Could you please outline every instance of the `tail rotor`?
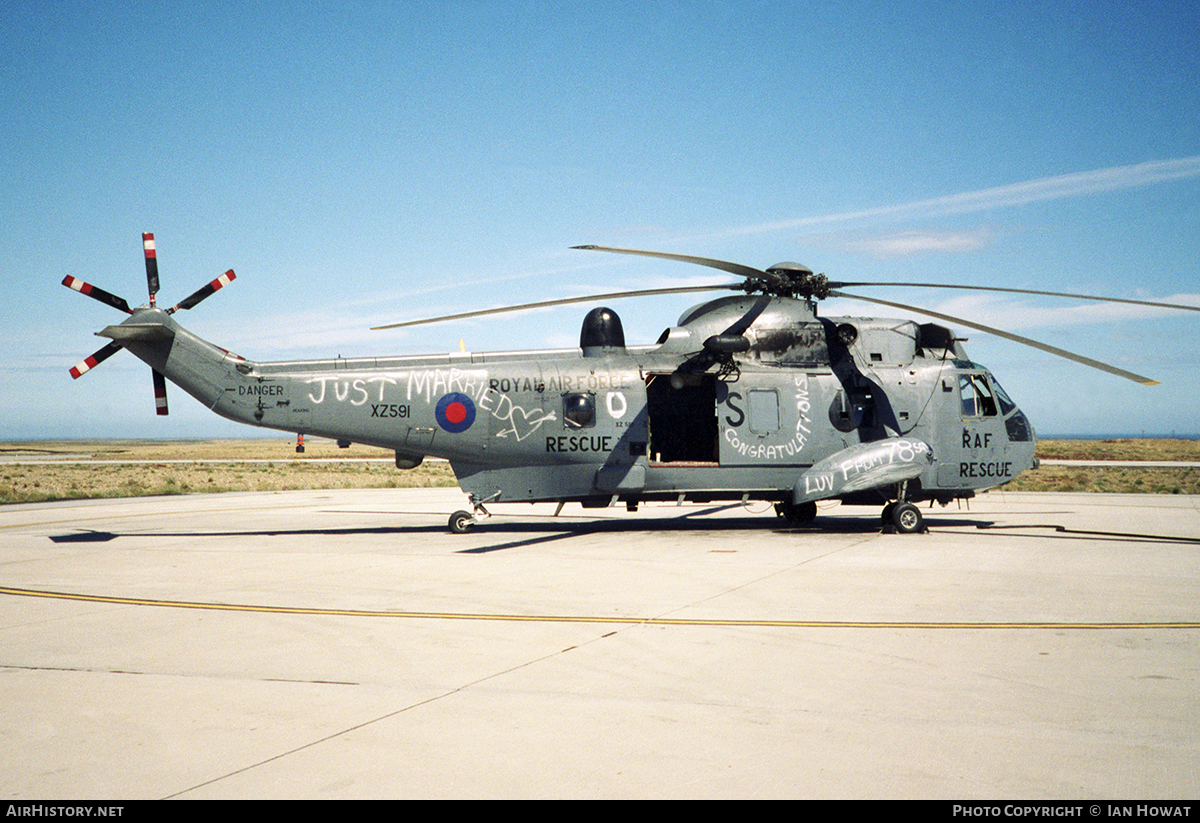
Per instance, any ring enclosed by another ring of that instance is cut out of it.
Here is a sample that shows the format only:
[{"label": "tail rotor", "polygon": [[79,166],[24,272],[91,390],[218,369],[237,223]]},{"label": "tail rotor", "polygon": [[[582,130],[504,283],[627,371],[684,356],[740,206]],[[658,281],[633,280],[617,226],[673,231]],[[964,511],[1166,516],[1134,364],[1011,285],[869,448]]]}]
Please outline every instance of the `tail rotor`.
[{"label": "tail rotor", "polygon": [[187,310],[193,308],[208,297],[237,278],[234,272],[231,268],[222,275],[199,289],[175,306],[167,310],[169,315],[181,309]]},{"label": "tail rotor", "polygon": [[160,416],[165,416],[169,413],[168,409],[165,377],[159,371],[152,369],[153,383],[155,398],[156,414]]},{"label": "tail rotor", "polygon": [[142,233],[149,298],[149,306],[153,309],[156,305],[156,295],[160,287],[154,237],[153,233]]},{"label": "tail rotor", "polygon": [[85,373],[93,368],[123,348],[122,345],[114,341],[99,350],[69,370],[73,379],[77,379]]},{"label": "tail rotor", "polygon": [[[142,237],[149,299],[148,305],[132,309],[124,298],[69,275],[64,278],[63,285],[113,308],[135,317],[141,313],[160,311],[155,302],[160,286],[155,242],[153,233],[143,233]],[[174,306],[165,310],[165,314],[170,315],[181,309],[189,310],[234,280],[236,276],[232,269],[202,287]],[[125,347],[124,342],[114,340],[70,369],[71,378],[77,379]],[[166,379],[157,369],[152,369],[156,411],[158,415],[168,415]]]},{"label": "tail rotor", "polygon": [[72,276],[68,275],[64,278],[62,285],[77,291],[98,301],[104,303],[128,314],[133,313],[126,300],[113,294]]}]

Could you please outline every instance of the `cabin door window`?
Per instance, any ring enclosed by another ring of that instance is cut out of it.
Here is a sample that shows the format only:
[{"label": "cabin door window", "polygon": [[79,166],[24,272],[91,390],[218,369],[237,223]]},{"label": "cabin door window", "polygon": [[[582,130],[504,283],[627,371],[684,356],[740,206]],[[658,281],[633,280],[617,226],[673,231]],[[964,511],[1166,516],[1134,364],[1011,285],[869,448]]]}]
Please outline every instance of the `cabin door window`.
[{"label": "cabin door window", "polygon": [[768,435],[778,430],[780,426],[779,395],[776,390],[750,390],[748,400],[748,422],[750,431],[759,435]]}]

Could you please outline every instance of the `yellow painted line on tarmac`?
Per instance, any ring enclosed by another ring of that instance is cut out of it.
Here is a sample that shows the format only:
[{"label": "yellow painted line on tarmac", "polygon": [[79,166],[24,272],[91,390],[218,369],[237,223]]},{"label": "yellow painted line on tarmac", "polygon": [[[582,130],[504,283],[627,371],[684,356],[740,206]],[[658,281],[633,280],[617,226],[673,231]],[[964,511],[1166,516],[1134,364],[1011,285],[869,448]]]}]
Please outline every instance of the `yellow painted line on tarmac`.
[{"label": "yellow painted line on tarmac", "polygon": [[991,622],[779,620],[704,619],[563,615],[526,615],[317,608],[193,602],[68,593],[6,587],[0,587],[1,595],[138,606],[257,613],[357,617],[516,622],[733,627],[912,629],[1006,629],[1029,630],[1200,629],[1200,621],[1114,622]]}]

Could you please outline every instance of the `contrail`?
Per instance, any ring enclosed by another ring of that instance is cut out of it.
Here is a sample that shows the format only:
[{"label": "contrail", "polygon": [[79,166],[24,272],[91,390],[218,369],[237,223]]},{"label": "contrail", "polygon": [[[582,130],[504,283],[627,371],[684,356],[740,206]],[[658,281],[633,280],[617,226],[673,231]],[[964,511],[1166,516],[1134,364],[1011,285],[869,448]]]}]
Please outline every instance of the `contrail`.
[{"label": "contrail", "polygon": [[806,217],[734,228],[721,232],[704,234],[706,238],[727,237],[842,223],[875,218],[925,218],[982,211],[1059,199],[1141,187],[1200,176],[1200,155],[1170,160],[1156,161],[1049,177],[1008,185],[905,203],[847,212]]}]

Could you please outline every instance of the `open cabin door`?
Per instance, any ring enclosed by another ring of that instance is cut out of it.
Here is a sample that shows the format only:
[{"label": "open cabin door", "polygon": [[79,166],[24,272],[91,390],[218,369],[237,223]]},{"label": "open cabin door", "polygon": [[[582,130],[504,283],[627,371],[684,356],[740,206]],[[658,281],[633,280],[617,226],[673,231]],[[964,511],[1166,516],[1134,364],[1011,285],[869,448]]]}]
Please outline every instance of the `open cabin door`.
[{"label": "open cabin door", "polygon": [[649,456],[651,464],[668,464],[679,463],[716,465],[718,460],[717,394],[718,386],[715,375],[699,374],[653,373],[646,376],[648,418],[649,422]]}]

